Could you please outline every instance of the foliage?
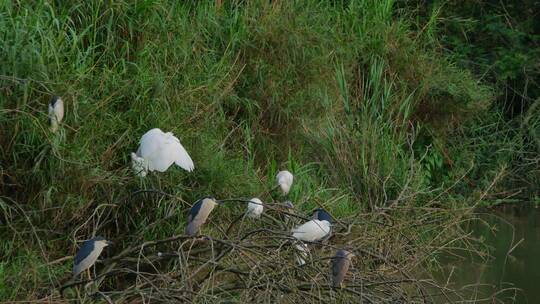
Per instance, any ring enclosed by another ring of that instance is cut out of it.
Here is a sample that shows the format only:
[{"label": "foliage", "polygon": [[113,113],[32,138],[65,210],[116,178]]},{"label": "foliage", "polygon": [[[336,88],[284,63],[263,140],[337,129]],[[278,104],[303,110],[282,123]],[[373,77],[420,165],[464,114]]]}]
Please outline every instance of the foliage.
[{"label": "foliage", "polygon": [[[396,15],[395,1],[247,1],[213,2],[153,0],[135,2],[4,2],[0,4],[0,60],[6,64],[0,65],[0,162],[1,166],[0,201],[0,229],[3,285],[0,299],[56,299],[50,288],[64,280],[70,267],[62,258],[74,254],[78,242],[99,233],[115,240],[112,255],[131,245],[182,233],[187,209],[198,198],[210,194],[219,198],[259,196],[266,203],[277,198],[267,190],[272,188],[276,171],[286,167],[296,175],[290,198],[301,213],[318,206],[326,207],[333,215],[344,219],[390,207],[437,206],[445,210],[477,200],[471,193],[488,191],[497,166],[489,162],[475,172],[476,186],[468,187],[462,178],[472,163],[488,151],[476,148],[477,140],[489,141],[486,132],[469,134],[492,126],[477,116],[491,106],[492,90],[432,45],[437,31],[417,31],[407,16]],[[136,150],[139,137],[154,126],[175,133],[194,159],[196,170],[189,175],[177,168],[139,180],[129,170],[129,153]],[[448,213],[425,215],[421,212],[397,212],[402,229],[422,221],[427,229],[421,233],[413,226],[407,235],[422,234],[407,249],[406,255],[415,255],[432,237],[443,245],[447,240],[430,223],[450,220]],[[61,95],[66,105],[66,118],[58,134],[47,130],[46,106],[52,94]],[[216,223],[229,223],[239,208],[225,207],[210,220]],[[533,112],[526,124],[532,133],[539,128]],[[404,239],[396,236],[390,245],[398,250]],[[122,282],[108,282],[107,289],[119,288]],[[374,240],[379,227],[367,226]],[[159,188],[160,194],[137,192]],[[23,269],[28,269],[24,276],[13,277]],[[220,230],[211,224],[206,233]],[[177,264],[170,272],[183,270]],[[454,143],[465,144],[461,151]]]}]

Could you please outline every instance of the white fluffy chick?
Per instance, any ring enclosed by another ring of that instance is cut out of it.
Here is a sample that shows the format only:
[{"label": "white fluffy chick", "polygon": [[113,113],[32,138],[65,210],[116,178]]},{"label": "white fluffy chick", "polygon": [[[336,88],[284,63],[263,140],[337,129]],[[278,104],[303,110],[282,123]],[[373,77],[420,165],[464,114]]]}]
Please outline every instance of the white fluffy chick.
[{"label": "white fluffy chick", "polygon": [[246,215],[251,218],[255,219],[260,217],[263,212],[264,208],[263,203],[259,198],[252,198],[248,204],[247,207]]}]

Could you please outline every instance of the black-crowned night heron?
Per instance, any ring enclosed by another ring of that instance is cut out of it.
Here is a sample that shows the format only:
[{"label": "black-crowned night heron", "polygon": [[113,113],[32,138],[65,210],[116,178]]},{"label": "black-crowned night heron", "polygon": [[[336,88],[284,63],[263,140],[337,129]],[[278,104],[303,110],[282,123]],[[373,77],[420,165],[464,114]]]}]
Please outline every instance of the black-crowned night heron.
[{"label": "black-crowned night heron", "polygon": [[263,202],[258,198],[251,198],[249,202],[247,208],[246,214],[248,217],[256,219],[256,218],[260,218],[261,214],[262,214],[264,209]]},{"label": "black-crowned night heron", "polygon": [[292,236],[297,239],[304,242],[313,242],[323,240],[327,236],[328,236],[331,230],[331,223],[325,220],[324,221],[313,219],[305,223],[292,229]]},{"label": "black-crowned night heron", "polygon": [[333,287],[337,288],[342,286],[342,284],[350,266],[352,257],[355,256],[351,252],[341,249],[336,252],[336,255],[332,259],[332,281]]},{"label": "black-crowned night heron", "polygon": [[90,280],[90,275],[89,268],[94,264],[105,247],[112,244],[112,243],[100,236],[98,236],[84,242],[81,247],[76,254],[74,258],[73,275],[74,278],[84,271],[88,269],[88,275]]},{"label": "black-crowned night heron", "polygon": [[149,172],[155,171],[164,172],[174,163],[189,172],[194,171],[194,164],[184,147],[180,143],[179,139],[170,132],[165,133],[158,128],[154,128],[143,135],[140,141],[140,145],[136,153],[131,153],[132,163],[132,168],[138,176],[143,177]]},{"label": "black-crowned night heron", "polygon": [[209,197],[201,199],[195,203],[192,207],[188,216],[188,224],[185,233],[190,236],[196,235],[199,231],[201,227],[206,221],[209,215],[214,208],[218,203],[215,198]]},{"label": "black-crowned night heron", "polygon": [[64,105],[62,99],[58,96],[53,96],[48,106],[48,117],[51,129],[52,132],[56,132],[58,129],[59,125],[62,120],[64,116]]},{"label": "black-crowned night heron", "polygon": [[317,208],[319,209],[315,209],[312,214],[312,219],[317,219],[321,221],[327,221],[331,224],[333,223],[333,219],[332,216],[323,209],[321,208]]},{"label": "black-crowned night heron", "polygon": [[293,176],[290,171],[285,170],[283,171],[279,171],[276,176],[276,180],[283,194],[286,195],[288,194],[293,183]]},{"label": "black-crowned night heron", "polygon": [[314,217],[313,219],[303,224],[292,229],[292,236],[297,239],[301,243],[296,245],[297,253],[296,259],[299,265],[305,264],[305,260],[309,253],[309,248],[302,242],[314,242],[324,240],[330,236],[331,232],[331,222],[321,213],[322,220]]}]

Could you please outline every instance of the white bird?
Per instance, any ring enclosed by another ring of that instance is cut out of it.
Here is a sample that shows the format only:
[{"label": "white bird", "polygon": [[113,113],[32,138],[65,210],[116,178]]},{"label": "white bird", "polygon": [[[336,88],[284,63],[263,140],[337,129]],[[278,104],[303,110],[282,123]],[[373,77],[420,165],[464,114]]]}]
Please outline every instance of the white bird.
[{"label": "white bird", "polygon": [[132,168],[138,176],[143,177],[149,172],[155,171],[164,172],[174,163],[189,172],[194,171],[194,163],[185,149],[181,144],[178,138],[170,132],[165,133],[158,128],[154,128],[143,135],[140,141],[140,145],[136,153],[131,153],[132,163]]},{"label": "white bird", "polygon": [[63,102],[61,98],[57,96],[53,96],[48,106],[48,117],[51,129],[52,132],[56,132],[58,129],[59,125],[62,120],[64,116],[64,106]]},{"label": "white bird", "polygon": [[325,220],[321,221],[321,220],[314,219],[292,229],[293,237],[301,241],[310,242],[319,241],[325,238],[330,233],[331,229],[331,224]]},{"label": "white bird", "polygon": [[295,245],[295,247],[297,250],[298,251],[295,256],[295,259],[298,265],[301,266],[305,264],[309,254],[310,254],[310,251],[306,244],[302,242],[299,242],[301,243]]},{"label": "white bird", "polygon": [[284,195],[288,194],[293,183],[293,176],[290,171],[285,170],[283,171],[279,171],[276,176],[276,180]]},{"label": "white bird", "polygon": [[248,204],[247,209],[246,215],[251,218],[260,218],[264,208],[263,203],[259,198],[252,198]]}]

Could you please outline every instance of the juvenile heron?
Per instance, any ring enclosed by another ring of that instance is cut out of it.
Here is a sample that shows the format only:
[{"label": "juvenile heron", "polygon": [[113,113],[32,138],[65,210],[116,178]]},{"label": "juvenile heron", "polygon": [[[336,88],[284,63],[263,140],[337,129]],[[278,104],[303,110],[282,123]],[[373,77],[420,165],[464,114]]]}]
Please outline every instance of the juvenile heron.
[{"label": "juvenile heron", "polygon": [[170,132],[165,133],[158,128],[154,128],[143,135],[140,141],[140,145],[136,153],[131,153],[132,163],[132,168],[138,176],[145,177],[148,172],[157,171],[164,172],[174,163],[189,172],[194,171],[194,163],[185,149],[181,144],[178,138]]},{"label": "juvenile heron", "polygon": [[351,252],[341,249],[336,252],[336,255],[332,259],[332,283],[334,288],[341,287],[347,272],[350,266],[352,257],[355,256]]},{"label": "juvenile heron", "polygon": [[293,183],[293,178],[294,180],[292,173],[286,170],[282,171],[279,171],[276,176],[276,180],[283,194],[286,195],[288,194]]},{"label": "juvenile heron", "polygon": [[52,132],[56,132],[58,129],[59,125],[62,120],[64,116],[64,105],[62,99],[58,96],[53,96],[48,106],[48,117],[51,129]]},{"label": "juvenile heron", "polygon": [[258,198],[252,198],[248,204],[246,214],[248,217],[256,219],[256,218],[260,218],[261,215],[264,209],[263,202]]},{"label": "juvenile heron", "polygon": [[218,203],[214,198],[210,197],[205,198],[201,199],[195,203],[192,207],[188,216],[188,224],[186,228],[185,233],[190,236],[196,235],[199,231],[201,227],[206,221],[209,215],[214,208]]},{"label": "juvenile heron", "polygon": [[74,278],[84,271],[88,269],[88,276],[90,280],[90,275],[89,268],[94,264],[104,248],[112,244],[111,242],[100,236],[98,236],[84,242],[81,247],[76,254],[74,258],[73,275]]}]

